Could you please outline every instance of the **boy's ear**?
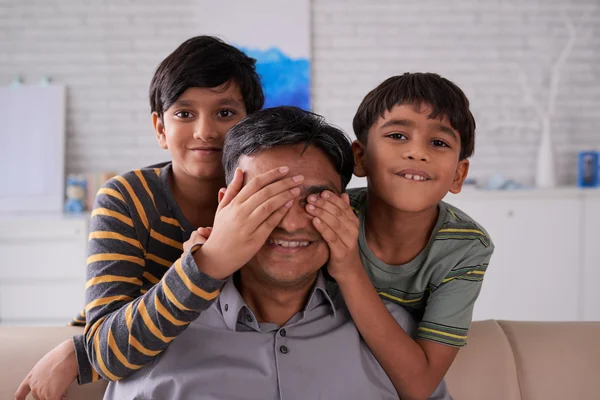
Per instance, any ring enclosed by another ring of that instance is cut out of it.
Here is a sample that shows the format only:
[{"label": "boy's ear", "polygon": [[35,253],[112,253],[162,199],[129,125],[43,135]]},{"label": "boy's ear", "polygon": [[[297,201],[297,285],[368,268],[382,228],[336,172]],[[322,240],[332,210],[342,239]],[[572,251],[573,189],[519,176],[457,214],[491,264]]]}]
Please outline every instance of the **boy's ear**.
[{"label": "boy's ear", "polygon": [[357,140],[352,143],[352,148],[354,159],[354,175],[358,177],[365,177],[367,173],[365,165],[365,153],[366,149],[364,144]]},{"label": "boy's ear", "polygon": [[156,136],[159,146],[163,149],[168,149],[163,121],[156,112],[152,112],[152,122],[155,132]]},{"label": "boy's ear", "polygon": [[468,159],[464,159],[459,161],[450,190],[449,191],[454,194],[458,194],[462,189],[463,184],[468,174],[470,164]]}]

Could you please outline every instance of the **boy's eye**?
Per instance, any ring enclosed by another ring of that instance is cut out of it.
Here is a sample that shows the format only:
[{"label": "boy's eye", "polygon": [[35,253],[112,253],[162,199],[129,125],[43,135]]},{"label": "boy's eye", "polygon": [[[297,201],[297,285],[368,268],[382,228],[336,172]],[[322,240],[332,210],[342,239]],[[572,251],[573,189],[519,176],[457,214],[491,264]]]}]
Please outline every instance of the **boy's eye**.
[{"label": "boy's eye", "polygon": [[177,111],[179,112],[175,112],[175,116],[176,116],[183,119],[191,118],[192,116],[192,114],[190,112],[186,111]]},{"label": "boy's eye", "polygon": [[401,133],[392,133],[386,136],[389,137],[393,139],[400,140],[405,140],[407,139],[405,135]]},{"label": "boy's eye", "polygon": [[235,115],[235,112],[231,110],[227,109],[222,110],[218,111],[218,116],[222,118],[226,118],[231,117]]},{"label": "boy's eye", "polygon": [[432,143],[435,147],[451,147],[448,144],[441,140],[433,140]]}]

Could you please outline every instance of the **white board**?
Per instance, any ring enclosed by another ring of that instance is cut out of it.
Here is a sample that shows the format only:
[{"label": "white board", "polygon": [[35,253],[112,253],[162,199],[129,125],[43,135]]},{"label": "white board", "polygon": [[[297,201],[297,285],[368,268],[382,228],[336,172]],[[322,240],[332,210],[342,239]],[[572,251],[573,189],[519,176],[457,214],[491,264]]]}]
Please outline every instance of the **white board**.
[{"label": "white board", "polygon": [[0,87],[0,169],[3,173],[3,182],[0,186],[0,214],[12,213],[60,212],[63,206],[64,192],[66,96],[65,86],[57,85],[42,86],[38,85],[27,85],[18,87]]}]

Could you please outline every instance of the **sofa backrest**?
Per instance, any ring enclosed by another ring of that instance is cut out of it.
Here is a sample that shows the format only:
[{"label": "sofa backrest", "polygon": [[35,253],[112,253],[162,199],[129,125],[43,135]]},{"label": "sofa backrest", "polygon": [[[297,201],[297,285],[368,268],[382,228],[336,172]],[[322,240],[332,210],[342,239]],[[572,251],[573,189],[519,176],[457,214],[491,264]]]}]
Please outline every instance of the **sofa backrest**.
[{"label": "sofa backrest", "polygon": [[[474,322],[469,333],[468,345],[460,351],[446,378],[453,400],[541,400],[592,399],[600,398],[600,322],[531,322],[482,321]],[[81,328],[69,327],[47,328],[25,327],[0,327],[0,399],[12,399],[19,384],[33,366],[45,353],[64,340],[82,332]],[[99,381],[85,386],[72,385],[68,393],[68,400],[101,400],[107,382]]]}]

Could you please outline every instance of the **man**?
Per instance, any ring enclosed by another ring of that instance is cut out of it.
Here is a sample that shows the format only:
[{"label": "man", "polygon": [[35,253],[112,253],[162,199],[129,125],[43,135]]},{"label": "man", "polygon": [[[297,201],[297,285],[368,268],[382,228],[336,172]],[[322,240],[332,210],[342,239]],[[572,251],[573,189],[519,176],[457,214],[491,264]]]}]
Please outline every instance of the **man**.
[{"label": "man", "polygon": [[[121,381],[110,383],[105,398],[200,399],[393,399],[398,398],[395,388],[358,333],[335,283],[322,268],[327,263],[334,240],[324,225],[334,228],[336,219],[350,221],[354,215],[326,215],[316,218],[307,211],[306,197],[324,192],[348,202],[347,195],[342,194],[352,175],[353,159],[350,142],[342,131],[325,123],[320,117],[293,107],[279,107],[255,113],[236,125],[228,135],[222,152],[228,189],[223,193],[212,231],[206,240],[196,235],[190,239],[193,245],[183,256],[179,266],[183,283],[205,298],[206,307],[153,363]],[[387,308],[405,330],[414,333],[414,324],[408,314],[399,306],[389,303]],[[443,381],[431,398],[450,399]],[[288,179],[301,183],[289,190]],[[218,297],[214,294],[222,279],[224,283]]]}]

